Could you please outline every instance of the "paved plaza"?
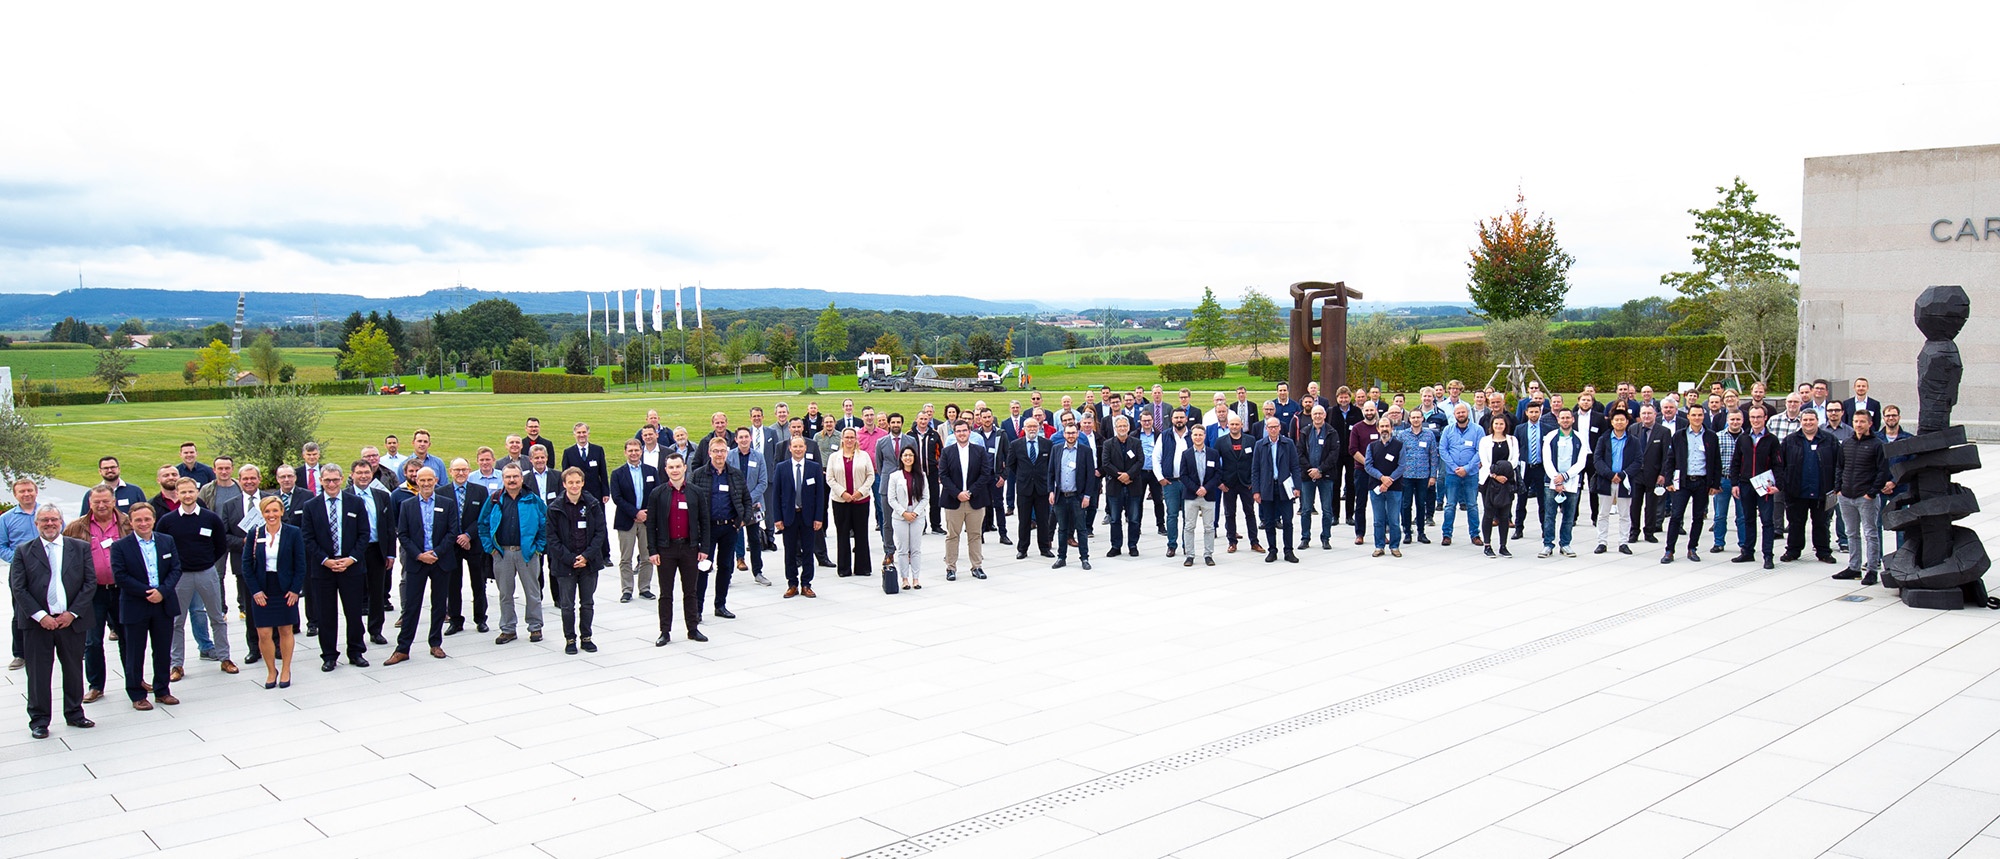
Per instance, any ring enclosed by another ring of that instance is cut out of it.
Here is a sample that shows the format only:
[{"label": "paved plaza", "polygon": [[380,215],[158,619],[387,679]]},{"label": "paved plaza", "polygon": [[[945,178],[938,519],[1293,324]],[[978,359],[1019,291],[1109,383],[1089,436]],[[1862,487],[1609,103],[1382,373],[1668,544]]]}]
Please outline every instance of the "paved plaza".
[{"label": "paved plaza", "polygon": [[[618,604],[615,577],[599,587],[598,654],[566,657],[552,607],[548,641],[502,645],[470,631],[446,639],[450,658],[386,666],[318,670],[315,648],[300,648],[293,688],[265,691],[261,665],[232,678],[193,661],[177,706],[135,713],[118,686],[88,711],[99,727],[30,740],[20,708],[24,671],[0,673],[12,719],[0,740],[0,856],[235,856],[834,857],[1574,857],[2000,857],[2000,612],[1909,610],[1884,590],[1828,580],[1833,568],[1806,560],[1769,571],[1716,556],[1662,566],[1651,544],[1634,557],[1587,554],[1540,562],[1520,543],[1513,560],[1488,560],[1464,542],[1375,560],[1338,529],[1334,550],[1271,565],[1245,551],[1186,569],[1149,533],[1140,559],[1093,557],[1095,570],[1057,569],[989,542],[988,580],[945,582],[934,536],[922,590],[887,597],[876,579],[821,577],[817,599],[780,599],[781,587],[736,586],[733,620],[709,620],[710,643],[655,646],[655,603]],[[1968,475],[1988,511],[1967,521],[1999,551],[2000,467]]]}]

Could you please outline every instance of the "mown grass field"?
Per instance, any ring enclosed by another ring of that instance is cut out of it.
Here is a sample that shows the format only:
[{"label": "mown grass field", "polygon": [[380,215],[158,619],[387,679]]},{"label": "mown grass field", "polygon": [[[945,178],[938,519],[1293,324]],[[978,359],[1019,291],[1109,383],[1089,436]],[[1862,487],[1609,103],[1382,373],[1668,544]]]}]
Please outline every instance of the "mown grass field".
[{"label": "mown grass field", "polygon": [[[90,376],[96,368],[97,349],[7,349],[0,351],[0,365],[10,366],[17,389],[30,390],[51,382],[61,390],[102,390],[103,386]],[[197,349],[134,349],[127,352],[134,358],[133,370],[141,375],[131,388],[178,388],[186,386],[182,374],[185,362],[196,359]],[[294,348],[281,350],[284,357],[300,370],[296,382],[330,381],[335,378],[333,349]]]},{"label": "mown grass field", "polygon": [[[787,401],[795,414],[803,414],[807,401],[816,399],[825,413],[838,414],[842,397],[852,394],[858,403],[912,413],[923,403],[970,405],[981,398],[1002,414],[1010,398],[1027,399],[1026,392],[984,393],[853,393],[850,375],[845,386],[814,397],[799,397],[797,379],[780,392],[767,377],[740,390],[719,379],[710,379],[710,392],[680,392],[675,382],[664,391],[621,390],[599,395],[495,395],[480,393],[413,393],[399,396],[329,397],[322,399],[327,411],[319,434],[343,462],[351,460],[364,444],[376,444],[392,431],[403,438],[407,453],[409,432],[420,427],[432,431],[435,452],[445,458],[470,455],[482,444],[502,450],[505,435],[520,432],[526,416],[540,417],[545,434],[561,443],[571,440],[571,425],[579,419],[592,424],[594,440],[612,450],[639,427],[648,408],[659,409],[667,426],[686,425],[696,437],[706,432],[713,411],[727,411],[732,426],[745,424],[749,407]],[[88,485],[96,480],[96,458],[107,453],[121,458],[126,476],[143,484],[160,464],[177,461],[181,441],[196,440],[205,461],[216,452],[209,442],[211,426],[227,411],[227,401],[50,407],[34,410],[35,421],[49,427],[61,464],[55,477]],[[1128,392],[1135,383],[1150,386],[1160,379],[1154,367],[1046,367],[1033,374],[1035,388],[1044,392],[1046,407],[1055,408],[1064,392],[1080,398],[1089,385],[1109,385]],[[1197,404],[1208,405],[1208,392],[1248,384],[1255,390],[1269,385],[1249,378],[1241,367],[1232,367],[1227,378],[1194,384]]]}]

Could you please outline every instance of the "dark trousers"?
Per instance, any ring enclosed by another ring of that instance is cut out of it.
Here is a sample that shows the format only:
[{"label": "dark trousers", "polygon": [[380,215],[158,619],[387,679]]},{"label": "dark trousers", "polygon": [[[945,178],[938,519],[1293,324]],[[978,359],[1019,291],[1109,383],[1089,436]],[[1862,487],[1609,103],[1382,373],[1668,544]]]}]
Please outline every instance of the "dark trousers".
[{"label": "dark trousers", "polygon": [[454,624],[463,625],[465,618],[463,611],[465,585],[469,580],[471,591],[475,624],[485,623],[488,615],[488,596],[485,583],[492,579],[492,555],[479,550],[474,536],[475,545],[462,553],[452,566],[452,579],[447,602],[447,618]]},{"label": "dark trousers", "polygon": [[1532,521],[1539,523],[1543,519],[1544,506],[1543,491],[1547,482],[1547,476],[1540,461],[1526,464],[1520,471],[1520,491],[1516,500],[1513,521],[1517,532],[1523,531],[1525,522],[1531,521],[1525,516],[1531,495],[1537,508],[1537,513]]},{"label": "dark trousers", "polygon": [[1135,487],[1136,491],[1113,490],[1101,496],[1107,515],[1110,528],[1110,544],[1112,550],[1118,550],[1121,546],[1135,551],[1138,537],[1141,533],[1144,517],[1145,491]]},{"label": "dark trousers", "polygon": [[832,529],[832,512],[831,491],[826,493],[828,501],[823,502],[821,519],[827,523],[826,527],[813,533],[814,553],[817,559],[829,559],[828,544],[828,536]]},{"label": "dark trousers", "polygon": [[1423,533],[1433,513],[1437,498],[1437,487],[1430,484],[1430,478],[1411,477],[1404,480],[1403,501],[1401,507],[1402,533],[1407,540],[1412,533]]},{"label": "dark trousers", "polygon": [[452,575],[451,570],[444,564],[411,563],[404,571],[401,599],[403,603],[400,628],[395,651],[407,654],[414,640],[424,598],[428,586],[430,612],[428,634],[428,642],[431,647],[441,648],[443,643],[443,631],[447,614],[447,595]]},{"label": "dark trousers", "polygon": [[[118,591],[116,586],[92,586],[91,611],[84,629],[85,639],[83,654],[84,676],[89,689],[102,691],[107,681],[107,664],[105,651],[106,631],[120,629],[117,623]],[[122,667],[124,643],[121,639],[120,646]]]},{"label": "dark trousers", "polygon": [[[716,610],[726,610],[728,595],[733,576],[738,536],[742,530],[739,526],[729,523],[711,524],[712,544],[706,549],[712,561],[712,571],[704,576],[705,581],[698,592],[701,598],[705,599],[713,583],[713,604]],[[698,602],[697,614],[705,604]],[[757,567],[761,571],[761,562]]]},{"label": "dark trousers", "polygon": [[1628,509],[1630,522],[1628,542],[1638,542],[1642,533],[1649,535],[1658,535],[1663,516],[1670,508],[1672,503],[1669,497],[1654,493],[1653,486],[1659,485],[1654,481],[1648,481],[1649,485],[1639,492],[1635,492]]},{"label": "dark trousers", "polygon": [[1772,557],[1776,531],[1775,512],[1779,508],[1771,496],[1752,496],[1751,487],[1744,485],[1741,499],[1743,516],[1739,537],[1739,543],[1742,555],[1753,555],[1753,535],[1759,527],[1760,521],[1762,526],[1761,541],[1762,555],[1767,560]]},{"label": "dark trousers", "polygon": [[1092,511],[1086,509],[1081,505],[1088,497],[1080,492],[1074,493],[1057,492],[1054,507],[1060,531],[1056,543],[1058,560],[1067,560],[1070,539],[1076,540],[1079,560],[1088,560],[1089,519]]},{"label": "dark trousers", "polygon": [[[751,526],[740,526],[734,529],[734,533],[732,558],[747,555],[750,569],[754,575],[763,575],[763,539],[761,529]],[[718,593],[718,609],[727,607],[722,601],[722,594]],[[722,580],[727,583],[727,576]]]},{"label": "dark trousers", "polygon": [[586,639],[591,638],[594,615],[594,593],[598,582],[599,572],[595,569],[583,570],[568,569],[555,571],[551,576],[555,601],[560,611],[563,625],[565,642],[573,642],[579,637],[579,617],[581,636]]},{"label": "dark trousers", "polygon": [[1038,486],[1028,486],[1020,489],[1017,495],[1017,552],[1024,553],[1028,551],[1031,527],[1035,535],[1037,546],[1041,552],[1050,552],[1054,527],[1054,521],[1046,490]]},{"label": "dark trousers", "polygon": [[[1225,529],[1229,545],[1234,549],[1245,532],[1253,544],[1257,543],[1258,520],[1255,518],[1253,494],[1246,484],[1239,488],[1225,486],[1221,504],[1224,513]],[[1239,507],[1242,513],[1243,531],[1239,533],[1237,521],[1237,514]]]},{"label": "dark trousers", "polygon": [[927,474],[928,490],[928,502],[929,528],[936,533],[942,533],[940,498],[940,483],[936,476],[936,464],[933,463]]},{"label": "dark trousers", "polygon": [[171,695],[169,684],[171,655],[170,646],[174,618],[163,611],[147,610],[135,621],[121,624],[122,657],[128,697],[133,701],[143,700],[147,694],[142,684],[145,674],[146,654],[151,652],[153,694],[161,696]]},{"label": "dark trousers", "polygon": [[258,652],[256,644],[258,638],[248,610],[253,603],[250,584],[242,574],[241,567],[241,558],[243,544],[241,540],[231,540],[229,558],[217,562],[218,575],[225,570],[235,578],[238,603],[243,624],[247,652],[254,654]]},{"label": "dark trousers", "polygon": [[674,581],[679,578],[681,612],[686,630],[691,633],[698,630],[702,601],[703,575],[699,569],[697,555],[702,549],[686,543],[670,544],[654,548],[661,560],[655,571],[660,591],[658,603],[659,630],[663,637],[672,631],[675,610]]},{"label": "dark trousers", "polygon": [[[46,630],[29,618],[32,627],[15,626],[22,631],[23,654],[29,678],[27,705],[30,727],[45,728],[51,723],[53,677],[56,666],[60,664],[63,677],[63,710],[66,721],[83,720],[84,676],[82,662],[85,637],[81,628],[76,625],[56,630]],[[171,632],[171,619],[167,619],[166,629]],[[162,666],[161,677],[166,676]]]},{"label": "dark trousers", "polygon": [[1350,503],[1350,515],[1353,520],[1356,539],[1362,539],[1367,536],[1368,525],[1367,521],[1370,510],[1373,505],[1373,488],[1379,485],[1379,481],[1369,477],[1364,468],[1354,467],[1349,470],[1351,478],[1348,482],[1351,502],[1356,499],[1360,500],[1359,506]]},{"label": "dark trousers", "polygon": [[1785,555],[1799,556],[1804,548],[1808,523],[1811,529],[1811,544],[1816,557],[1828,557],[1832,554],[1829,542],[1829,512],[1823,503],[1824,498],[1786,498],[1787,537]]},{"label": "dark trousers", "polygon": [[1506,549],[1514,503],[1493,504],[1490,498],[1482,498],[1486,503],[1482,507],[1482,520],[1481,531],[1490,551],[1494,548],[1495,530],[1498,530],[1498,548]]},{"label": "dark trousers", "polygon": [[789,587],[810,587],[816,567],[813,553],[814,537],[809,519],[799,516],[799,521],[786,523],[780,537],[784,560],[786,580]]},{"label": "dark trousers", "polygon": [[1355,520],[1360,511],[1365,511],[1368,505],[1365,499],[1365,493],[1360,490],[1356,482],[1359,470],[1349,457],[1343,457],[1334,476],[1340,489],[1336,490],[1347,520]]},{"label": "dark trousers", "polygon": [[[1294,545],[1294,502],[1283,490],[1281,486],[1273,486],[1276,497],[1266,499],[1259,504],[1263,530],[1266,536],[1265,547],[1270,551],[1292,552]],[[1282,529],[1283,542],[1278,541],[1278,533]]]},{"label": "dark trousers", "polygon": [[[1671,512],[1664,552],[1672,554],[1679,537],[1685,532],[1688,536],[1688,552],[1697,551],[1710,505],[1709,490],[1716,485],[1709,476],[1693,477],[1683,476],[1680,491],[1671,493],[1670,500]],[[1688,512],[1692,512],[1692,526],[1684,530],[1683,524]]]},{"label": "dark trousers", "polygon": [[382,549],[379,545],[371,544],[363,551],[364,583],[367,605],[367,630],[372,635],[379,635],[383,627],[388,603],[388,575]]},{"label": "dark trousers", "polygon": [[[872,569],[869,541],[869,502],[832,502],[832,523],[837,545],[834,558],[838,575],[844,578],[857,573],[869,573]],[[978,539],[976,533],[970,538]]]},{"label": "dark trousers", "polygon": [[1152,470],[1144,470],[1141,475],[1146,487],[1145,495],[1150,501],[1157,531],[1164,532],[1166,527],[1165,504],[1162,493],[1163,489],[1159,482],[1158,476]]},{"label": "dark trousers", "polygon": [[366,573],[357,565],[346,572],[308,577],[307,588],[312,594],[312,607],[320,614],[314,621],[319,631],[320,653],[322,660],[336,660],[339,655],[338,645],[341,620],[345,620],[348,658],[357,658],[367,651],[362,624],[366,600]]}]

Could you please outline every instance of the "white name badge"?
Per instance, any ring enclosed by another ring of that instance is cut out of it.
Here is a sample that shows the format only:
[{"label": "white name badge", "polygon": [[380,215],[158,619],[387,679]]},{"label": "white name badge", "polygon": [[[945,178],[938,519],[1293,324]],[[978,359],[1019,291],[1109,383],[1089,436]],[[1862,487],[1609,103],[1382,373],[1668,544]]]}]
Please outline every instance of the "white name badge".
[{"label": "white name badge", "polygon": [[597,467],[600,462],[593,460],[588,462],[588,467]]},{"label": "white name badge", "polygon": [[434,506],[434,512],[439,513],[447,512],[442,506]]},{"label": "white name badge", "polygon": [[815,485],[817,479],[813,478],[808,478],[805,483],[805,485],[810,486]]},{"label": "white name badge", "polygon": [[112,546],[114,540],[110,538],[107,538],[100,541],[100,548],[108,548]]},{"label": "white name badge", "polygon": [[730,488],[729,484],[724,483],[717,486],[717,491],[727,492]]},{"label": "white name badge", "polygon": [[199,535],[203,537],[208,537],[212,535],[211,529],[207,528],[199,528],[198,531]]},{"label": "white name badge", "polygon": [[557,493],[555,491],[552,491],[545,493],[545,500],[552,500],[556,497]]},{"label": "white name badge", "polygon": [[1423,449],[1428,449],[1428,441],[1419,441],[1419,447]]},{"label": "white name badge", "polygon": [[159,556],[160,560],[164,560],[172,558],[172,553],[164,553]]},{"label": "white name badge", "polygon": [[1475,442],[1472,440],[1466,440],[1462,442],[1464,447],[1470,448],[1475,446]]},{"label": "white name badge", "polygon": [[345,514],[349,518],[358,518],[359,514],[353,512],[349,512]]},{"label": "white name badge", "polygon": [[578,521],[576,524],[576,529],[583,530],[587,528],[589,523],[586,521]]},{"label": "white name badge", "polygon": [[132,503],[130,499],[119,499],[117,502],[117,506],[121,508],[128,507]]},{"label": "white name badge", "polygon": [[759,463],[753,461],[748,462],[748,467],[753,468],[758,467]]},{"label": "white name badge", "polygon": [[683,500],[683,501],[677,503],[677,508],[683,510],[688,509],[687,501]]},{"label": "white name badge", "polygon": [[1393,454],[1386,454],[1385,452],[1384,456],[1386,460],[1392,462],[1396,460],[1396,456]]}]

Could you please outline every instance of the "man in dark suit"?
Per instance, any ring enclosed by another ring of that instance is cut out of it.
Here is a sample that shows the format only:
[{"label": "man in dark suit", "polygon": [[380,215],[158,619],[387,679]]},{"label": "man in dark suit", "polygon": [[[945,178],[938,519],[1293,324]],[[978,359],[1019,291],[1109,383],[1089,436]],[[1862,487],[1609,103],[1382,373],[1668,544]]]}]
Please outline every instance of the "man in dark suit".
[{"label": "man in dark suit", "polygon": [[1136,542],[1143,524],[1147,466],[1141,440],[1132,433],[1131,419],[1121,413],[1114,417],[1111,435],[1101,442],[1097,458],[1099,468],[1105,479],[1102,499],[1109,518],[1110,547],[1104,557],[1117,557],[1128,550],[1133,557],[1138,555]]},{"label": "man in dark suit", "polygon": [[[265,496],[260,488],[261,472],[257,465],[245,463],[236,470],[235,493],[217,495],[223,499],[215,509],[227,529],[228,557],[226,565],[236,576],[237,606],[250,605],[250,588],[241,568],[241,557],[244,543],[250,531],[261,526],[261,517],[257,512],[257,501]],[[246,610],[241,612],[246,644],[258,641],[254,625]],[[256,646],[246,646],[245,664],[255,664],[262,659]]]},{"label": "man in dark suit", "polygon": [[1040,419],[1026,416],[1019,425],[1020,435],[1008,443],[1003,469],[1017,502],[1017,560],[1027,557],[1031,525],[1042,557],[1053,558],[1054,553],[1051,543],[1054,525],[1048,495],[1049,455],[1053,447],[1043,435]]},{"label": "man in dark suit", "polygon": [[1198,528],[1203,537],[1203,560],[1206,565],[1215,566],[1212,558],[1217,524],[1218,499],[1222,497],[1221,483],[1223,470],[1220,455],[1207,445],[1207,434],[1197,428],[1188,433],[1188,445],[1180,449],[1178,474],[1182,511],[1181,527],[1183,531],[1181,547],[1186,556],[1183,566],[1194,566],[1194,538]]},{"label": "man in dark suit", "polygon": [[487,615],[487,598],[486,583],[491,577],[491,556],[475,548],[479,518],[489,493],[485,485],[470,480],[471,472],[469,464],[463,458],[456,458],[448,466],[450,483],[440,486],[440,493],[450,495],[459,507],[460,519],[447,602],[447,636],[463,631],[465,621],[463,606],[465,586],[469,579],[471,587],[475,623],[483,623]]},{"label": "man in dark suit", "polygon": [[1730,466],[1732,493],[1742,504],[1743,516],[1739,536],[1740,552],[1731,562],[1746,563],[1756,560],[1753,535],[1761,519],[1763,562],[1766,569],[1773,568],[1773,548],[1776,524],[1774,518],[1778,488],[1775,481],[1760,493],[1752,482],[1753,478],[1768,472],[1774,476],[1783,465],[1781,446],[1776,434],[1767,430],[1768,413],[1763,406],[1753,406],[1750,411],[1750,428],[1747,435],[1737,441],[1734,461]]},{"label": "man in dark suit", "polygon": [[1243,531],[1248,533],[1252,551],[1264,551],[1257,538],[1257,526],[1253,511],[1254,489],[1252,485],[1255,439],[1245,432],[1248,423],[1232,407],[1226,431],[1215,438],[1213,446],[1222,461],[1224,495],[1222,502],[1229,552],[1236,552],[1241,535],[1237,528],[1237,511],[1242,509]]},{"label": "man in dark suit", "polygon": [[[1267,542],[1266,563],[1276,562],[1282,545],[1284,559],[1288,562],[1299,562],[1293,550],[1293,508],[1301,480],[1297,450],[1291,438],[1285,436],[1282,422],[1275,415],[1265,420],[1265,437],[1257,441],[1252,457],[1251,480],[1253,500],[1257,503]],[[1283,534],[1283,543],[1278,542],[1279,529]]]},{"label": "man in dark suit", "polygon": [[584,473],[584,494],[599,499],[600,504],[610,505],[606,459],[602,447],[589,442],[589,428],[586,423],[578,422],[573,426],[576,444],[563,450],[560,470],[565,471],[573,466]]},{"label": "man in dark suit", "polygon": [[782,541],[788,588],[783,597],[788,598],[802,594],[808,597],[816,597],[811,588],[815,567],[813,555],[814,533],[824,529],[827,492],[819,464],[807,458],[807,450],[813,446],[802,435],[794,435],[790,441],[789,456],[773,469],[771,477],[777,485],[772,522]]},{"label": "man in dark suit", "polygon": [[[530,416],[524,423],[523,449],[531,454],[531,447],[542,447],[548,457],[547,462],[552,463],[559,461],[557,448],[553,441],[540,433],[540,422],[538,418]],[[560,491],[560,485],[555,488]]]},{"label": "man in dark suit", "polygon": [[991,503],[992,477],[988,469],[988,457],[984,449],[971,443],[970,423],[961,417],[952,428],[955,443],[946,445],[940,456],[938,481],[943,498],[940,502],[945,521],[945,561],[948,581],[955,581],[959,545],[965,534],[970,534],[969,551],[972,576],[978,580],[987,578],[983,568],[983,554],[980,534],[986,509]]},{"label": "man in dark suit", "polygon": [[370,642],[378,645],[388,643],[382,632],[388,606],[390,573],[395,561],[395,526],[396,512],[389,493],[374,480],[374,467],[365,460],[355,460],[350,467],[350,494],[361,503],[368,526],[366,544],[359,554],[363,567],[365,592],[367,597],[366,622]]},{"label": "man in dark suit", "polygon": [[1676,430],[1676,426],[1660,419],[1652,405],[1642,405],[1636,422],[1628,431],[1639,445],[1638,464],[1629,510],[1628,543],[1637,543],[1643,537],[1648,542],[1657,542],[1660,521],[1668,505],[1663,494],[1655,490],[1667,487],[1672,476],[1666,452],[1669,441]]},{"label": "man in dark suit", "polygon": [[329,462],[321,467],[315,481],[322,490],[303,506],[301,515],[307,559],[307,586],[312,596],[312,605],[320,614],[317,622],[323,672],[334,671],[338,661],[338,633],[343,617],[346,623],[348,661],[357,667],[367,667],[362,619],[366,590],[366,566],[361,558],[369,538],[368,512],[360,498],[342,491],[343,477],[340,467]]},{"label": "man in dark suit", "polygon": [[1689,538],[1687,556],[1690,561],[1700,561],[1697,546],[1712,497],[1718,493],[1724,475],[1718,436],[1705,428],[1706,408],[1698,405],[1688,408],[1686,428],[1673,434],[1667,446],[1665,472],[1670,476],[1671,502],[1670,520],[1662,564],[1674,561],[1674,547],[1683,530],[1684,516],[1690,508],[1693,513],[1693,526],[1685,531]]},{"label": "man in dark suit", "polygon": [[1304,406],[1306,413],[1298,433],[1301,487],[1298,548],[1305,549],[1312,545],[1311,515],[1316,510],[1321,514],[1320,543],[1323,549],[1331,549],[1330,536],[1332,527],[1338,517],[1338,473],[1343,456],[1344,432],[1327,422],[1328,409],[1316,400]]},{"label": "man in dark suit", "polygon": [[1082,569],[1091,569],[1088,557],[1089,520],[1095,509],[1092,504],[1099,491],[1095,453],[1090,443],[1082,437],[1076,422],[1063,427],[1062,441],[1049,453],[1049,503],[1055,511],[1061,529],[1057,539],[1057,559],[1051,568],[1058,569],[1066,566],[1069,545],[1074,539]]},{"label": "man in dark suit", "polygon": [[438,479],[427,467],[418,471],[415,495],[404,501],[398,513],[396,533],[402,562],[405,570],[402,598],[404,609],[396,649],[385,664],[391,665],[406,661],[415,636],[426,588],[430,588],[430,619],[429,634],[430,654],[435,658],[446,658],[442,647],[451,562],[458,534],[459,520],[455,499],[436,493]]},{"label": "man in dark suit", "polygon": [[621,602],[631,602],[636,585],[646,600],[654,598],[652,587],[654,568],[651,563],[644,506],[660,480],[660,472],[645,462],[643,442],[633,438],[625,443],[626,463],[614,471],[609,479],[612,502],[612,526],[617,535],[620,557]]},{"label": "man in dark suit", "polygon": [[52,712],[52,685],[55,666],[60,662],[63,678],[63,705],[66,724],[83,729],[95,724],[84,716],[83,701],[85,682],[82,660],[87,622],[78,612],[89,612],[91,595],[85,588],[95,586],[90,550],[82,540],[62,536],[63,517],[56,507],[45,505],[34,513],[38,536],[17,549],[9,577],[16,624],[23,632],[23,650],[29,677],[27,700],[31,737],[48,738]]},{"label": "man in dark suit", "polygon": [[1882,426],[1882,406],[1879,400],[1869,397],[1870,382],[1864,377],[1856,377],[1852,383],[1853,395],[1844,401],[1844,413],[1851,422],[1854,416],[1862,412],[1870,413],[1872,419],[1871,426],[1876,427]]},{"label": "man in dark suit", "polygon": [[[168,637],[174,633],[174,623],[184,607],[177,591],[182,577],[182,560],[177,542],[169,534],[155,530],[156,516],[150,505],[135,505],[130,518],[134,530],[114,544],[111,554],[114,581],[120,590],[118,610],[123,642],[121,653],[127,692],[135,710],[152,710],[154,705],[146,697],[150,691],[160,705],[174,705],[180,703],[171,693],[172,676]],[[144,682],[147,649],[151,648],[153,679],[150,686]]]}]

